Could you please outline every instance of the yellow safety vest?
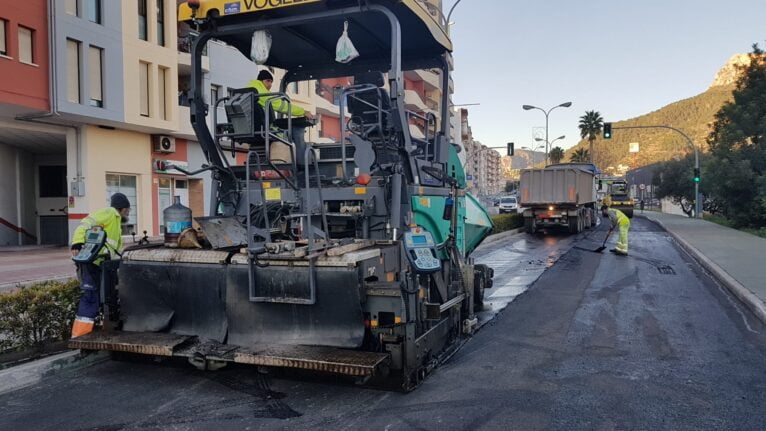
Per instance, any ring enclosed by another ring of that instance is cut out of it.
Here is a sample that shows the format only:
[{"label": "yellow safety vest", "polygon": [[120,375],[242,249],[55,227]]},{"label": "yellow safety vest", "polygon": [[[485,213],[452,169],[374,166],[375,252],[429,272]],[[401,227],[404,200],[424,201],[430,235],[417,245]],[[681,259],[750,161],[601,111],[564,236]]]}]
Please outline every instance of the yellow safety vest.
[{"label": "yellow safety vest", "polygon": [[608,215],[610,220],[615,227],[620,226],[627,225],[631,224],[629,218],[621,211],[616,209],[610,208],[608,211]]},{"label": "yellow safety vest", "polygon": [[87,231],[95,226],[101,226],[107,234],[106,246],[102,248],[99,254],[103,255],[94,261],[94,264],[100,265],[106,257],[112,257],[112,253],[121,251],[122,247],[122,240],[121,217],[118,211],[112,207],[107,207],[90,214],[82,220],[79,226],[75,229],[72,241],[72,245],[85,243],[85,236]]},{"label": "yellow safety vest", "polygon": [[[259,103],[265,110],[268,99],[272,99],[271,106],[274,111],[278,113],[286,114],[289,112],[292,117],[299,117],[305,115],[305,110],[302,108],[294,104],[290,105],[292,110],[288,111],[288,105],[283,99],[273,99],[273,97],[259,97]],[[267,94],[271,92],[265,87],[262,81],[256,79],[249,82],[249,86],[256,89],[259,94]]]}]

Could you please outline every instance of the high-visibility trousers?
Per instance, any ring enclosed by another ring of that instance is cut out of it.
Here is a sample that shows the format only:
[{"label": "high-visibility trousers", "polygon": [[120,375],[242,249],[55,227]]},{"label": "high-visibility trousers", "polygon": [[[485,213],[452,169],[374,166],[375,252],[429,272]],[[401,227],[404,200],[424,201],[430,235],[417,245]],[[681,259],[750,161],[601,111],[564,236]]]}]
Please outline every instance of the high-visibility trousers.
[{"label": "high-visibility trousers", "polygon": [[618,223],[618,228],[619,232],[618,239],[616,246],[616,250],[621,253],[628,254],[628,234],[630,227],[630,220],[626,217]]},{"label": "high-visibility trousers", "polygon": [[80,264],[78,267],[78,273],[80,281],[81,296],[79,301],[77,313],[72,328],[72,338],[90,333],[93,329],[95,321],[99,311],[100,303],[100,294],[101,268],[93,264]]}]

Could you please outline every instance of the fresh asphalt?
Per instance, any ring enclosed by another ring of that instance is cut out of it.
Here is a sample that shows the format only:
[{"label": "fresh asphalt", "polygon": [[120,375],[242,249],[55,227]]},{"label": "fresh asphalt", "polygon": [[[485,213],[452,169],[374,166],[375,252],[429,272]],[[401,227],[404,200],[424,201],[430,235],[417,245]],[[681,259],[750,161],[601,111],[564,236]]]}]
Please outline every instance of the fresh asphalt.
[{"label": "fresh asphalt", "polygon": [[476,258],[496,267],[496,287],[487,295],[490,303],[483,328],[416,390],[408,394],[378,390],[327,380],[287,378],[260,374],[248,367],[200,373],[189,366],[112,361],[47,378],[38,385],[0,396],[0,429],[48,430],[245,429],[384,429],[388,430],[559,429],[675,429],[728,429],[766,430],[766,328],[674,245],[669,236],[647,220],[634,218],[630,236],[631,257],[582,251],[598,247],[605,228],[573,238],[561,234],[519,235],[481,250]]}]

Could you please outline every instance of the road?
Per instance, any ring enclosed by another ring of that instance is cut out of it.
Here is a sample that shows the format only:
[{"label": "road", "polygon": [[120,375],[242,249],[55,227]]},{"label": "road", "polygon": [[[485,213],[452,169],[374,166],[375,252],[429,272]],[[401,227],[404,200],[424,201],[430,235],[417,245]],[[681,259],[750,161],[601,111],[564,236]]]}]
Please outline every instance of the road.
[{"label": "road", "polygon": [[635,218],[631,233],[631,257],[592,253],[573,247],[596,248],[604,229],[574,238],[559,235],[521,236],[485,247],[476,258],[497,267],[496,287],[488,295],[493,305],[484,317],[484,327],[415,391],[408,394],[382,391],[325,380],[300,380],[260,374],[249,368],[226,369],[216,372],[199,372],[190,367],[112,361],[48,378],[36,386],[0,396],[0,429],[51,430],[218,429],[379,429],[383,430],[572,429],[766,429],[766,328],[675,246],[666,233],[644,219]]}]

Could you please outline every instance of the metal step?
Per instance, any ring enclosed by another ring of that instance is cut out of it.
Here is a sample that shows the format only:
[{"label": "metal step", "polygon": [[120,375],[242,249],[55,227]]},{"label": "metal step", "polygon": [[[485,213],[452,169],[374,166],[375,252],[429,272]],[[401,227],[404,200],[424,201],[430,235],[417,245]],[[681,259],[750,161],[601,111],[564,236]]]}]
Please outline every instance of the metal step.
[{"label": "metal step", "polygon": [[160,356],[172,356],[176,347],[193,338],[193,337],[167,333],[117,331],[113,332],[97,331],[69,340],[68,347],[74,349],[99,350],[106,350]]},{"label": "metal step", "polygon": [[171,356],[238,363],[251,365],[299,369],[360,377],[374,376],[388,364],[389,355],[385,353],[360,351],[318,346],[259,345],[248,348],[234,345],[224,344],[211,340],[203,340],[196,337],[164,333],[116,331],[114,332],[95,332],[69,340],[69,347],[75,349],[118,351],[140,354],[162,356]]}]

